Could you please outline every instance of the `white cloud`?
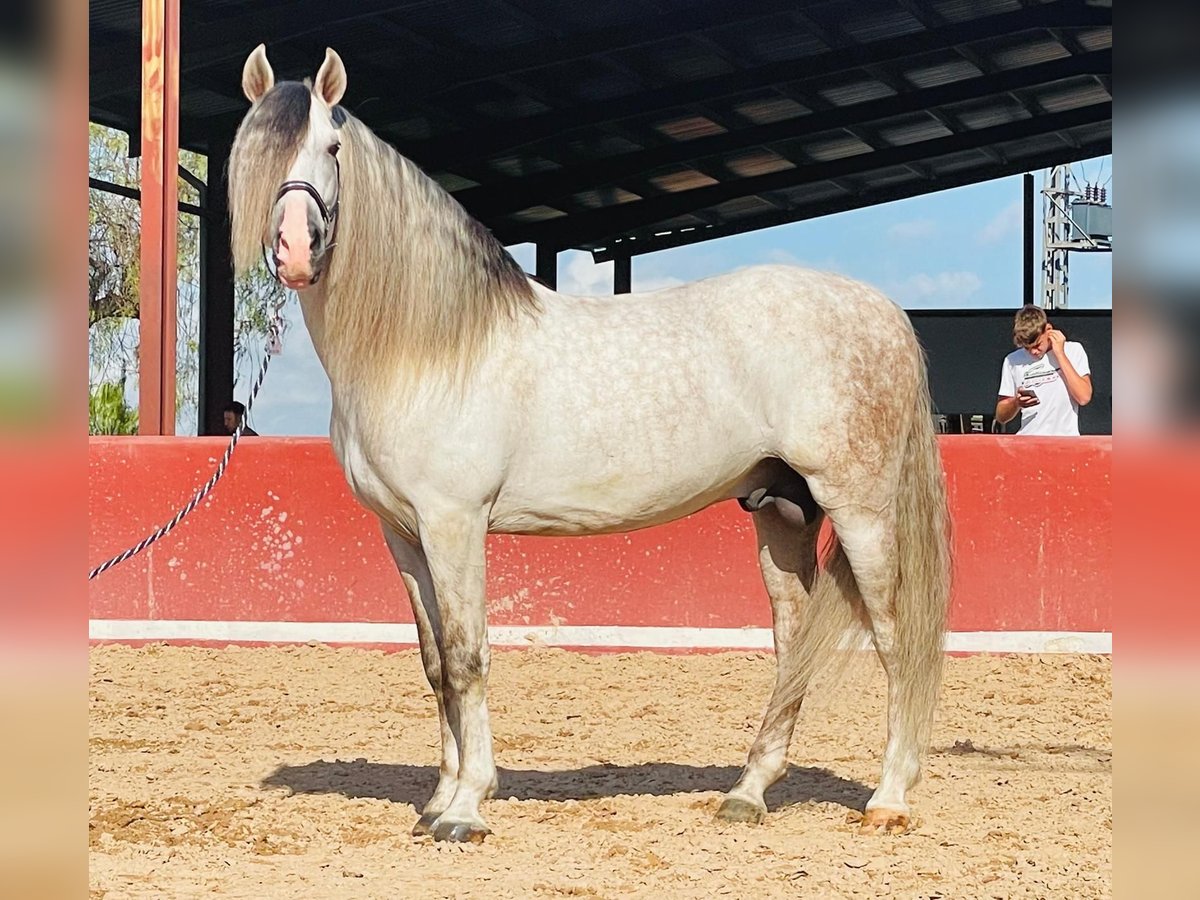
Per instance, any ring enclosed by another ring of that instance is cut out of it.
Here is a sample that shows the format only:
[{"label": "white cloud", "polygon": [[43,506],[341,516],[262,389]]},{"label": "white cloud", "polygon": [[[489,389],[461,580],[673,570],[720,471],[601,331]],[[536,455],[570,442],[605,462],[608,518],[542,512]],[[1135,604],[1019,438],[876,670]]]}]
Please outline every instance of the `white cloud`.
[{"label": "white cloud", "polygon": [[969,306],[967,299],[978,292],[983,283],[976,273],[969,271],[944,271],[933,274],[918,273],[893,286],[890,292],[893,298],[906,308],[956,308]]},{"label": "white cloud", "polygon": [[917,219],[895,223],[889,227],[887,233],[889,239],[896,240],[916,240],[928,238],[934,236],[938,230],[936,221],[929,219]]},{"label": "white cloud", "polygon": [[560,275],[557,290],[562,293],[574,295],[609,295],[613,294],[614,272],[614,264],[610,262],[595,264],[590,253],[579,251],[568,251],[559,258]]},{"label": "white cloud", "polygon": [[1012,233],[1019,233],[1022,226],[1022,201],[1014,201],[995,215],[990,222],[981,229],[977,236],[978,243],[989,244],[998,242]]}]

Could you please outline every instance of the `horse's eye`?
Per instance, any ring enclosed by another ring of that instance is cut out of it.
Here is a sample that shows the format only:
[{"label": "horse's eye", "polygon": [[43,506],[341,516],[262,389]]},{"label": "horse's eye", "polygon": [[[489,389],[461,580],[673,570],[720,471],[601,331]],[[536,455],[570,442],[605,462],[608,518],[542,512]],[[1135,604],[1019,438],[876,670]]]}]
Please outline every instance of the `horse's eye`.
[{"label": "horse's eye", "polygon": [[328,148],[328,152],[331,156],[336,157],[340,148],[340,143],[334,143]]}]

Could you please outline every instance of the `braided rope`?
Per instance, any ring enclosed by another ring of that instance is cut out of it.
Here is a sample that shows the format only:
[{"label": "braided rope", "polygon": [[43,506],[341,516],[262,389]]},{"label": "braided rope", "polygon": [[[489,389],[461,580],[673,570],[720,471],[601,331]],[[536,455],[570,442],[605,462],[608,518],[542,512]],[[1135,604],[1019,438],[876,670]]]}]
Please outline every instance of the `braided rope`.
[{"label": "braided rope", "polygon": [[224,473],[246,425],[246,421],[255,398],[263,382],[272,355],[279,352],[280,320],[277,314],[270,327],[270,334],[266,352],[246,405],[246,412],[231,438],[230,442],[210,479],[172,519],[134,546],[91,570],[88,576],[89,581],[112,567],[133,557],[172,531],[188,514],[192,512],[214,487]]}]

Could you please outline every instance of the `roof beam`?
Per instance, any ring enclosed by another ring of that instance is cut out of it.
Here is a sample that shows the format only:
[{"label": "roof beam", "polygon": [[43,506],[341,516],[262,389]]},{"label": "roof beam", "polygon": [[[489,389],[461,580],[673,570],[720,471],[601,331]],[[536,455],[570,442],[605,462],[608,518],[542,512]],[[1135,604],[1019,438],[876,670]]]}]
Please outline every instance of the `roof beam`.
[{"label": "roof beam", "polygon": [[[1107,102],[1021,121],[876,151],[805,167],[742,179],[671,195],[627,203],[617,207],[578,214],[566,221],[509,228],[498,226],[494,230],[506,232],[506,243],[541,240],[552,231],[558,244],[572,245],[622,234],[645,223],[663,222],[695,211],[709,208],[743,196],[819,182],[953,154],[1111,120],[1113,103]],[[508,235],[519,236],[517,240],[508,240]]]},{"label": "roof beam", "polygon": [[1081,75],[1112,72],[1112,52],[1108,50],[971,79],[845,107],[835,108],[811,115],[684,142],[678,142],[524,178],[459,191],[454,195],[473,215],[488,217],[548,202],[585,189],[675,165],[686,164],[739,149],[789,140],[830,130],[880,121],[909,113],[932,110],[945,105],[988,97],[1023,87],[1031,87]]}]

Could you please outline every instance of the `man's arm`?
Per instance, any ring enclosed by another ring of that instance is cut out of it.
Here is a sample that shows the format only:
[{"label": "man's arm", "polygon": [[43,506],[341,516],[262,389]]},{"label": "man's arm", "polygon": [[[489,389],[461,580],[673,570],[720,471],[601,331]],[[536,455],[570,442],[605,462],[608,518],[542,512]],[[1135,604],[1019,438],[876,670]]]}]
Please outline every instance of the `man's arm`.
[{"label": "man's arm", "polygon": [[995,418],[1000,424],[1005,425],[1014,419],[1021,408],[1017,397],[999,397],[995,410]]},{"label": "man's arm", "polygon": [[1006,359],[1002,364],[1002,370],[997,402],[995,412],[995,418],[1002,426],[1013,420],[1022,408],[1037,405],[1038,401],[1036,397],[1031,395],[1021,395],[1016,386],[1012,370]]},{"label": "man's arm", "polygon": [[1080,375],[1065,350],[1065,334],[1053,328],[1049,333],[1052,349],[1060,363],[1060,372],[1069,394],[1076,404],[1080,406],[1086,406],[1092,398],[1093,391],[1090,374]]},{"label": "man's arm", "polygon": [[1003,425],[1013,420],[1020,410],[1039,405],[1040,401],[1032,392],[1025,394],[1018,392],[1016,396],[1011,397],[999,396],[994,417]]}]

